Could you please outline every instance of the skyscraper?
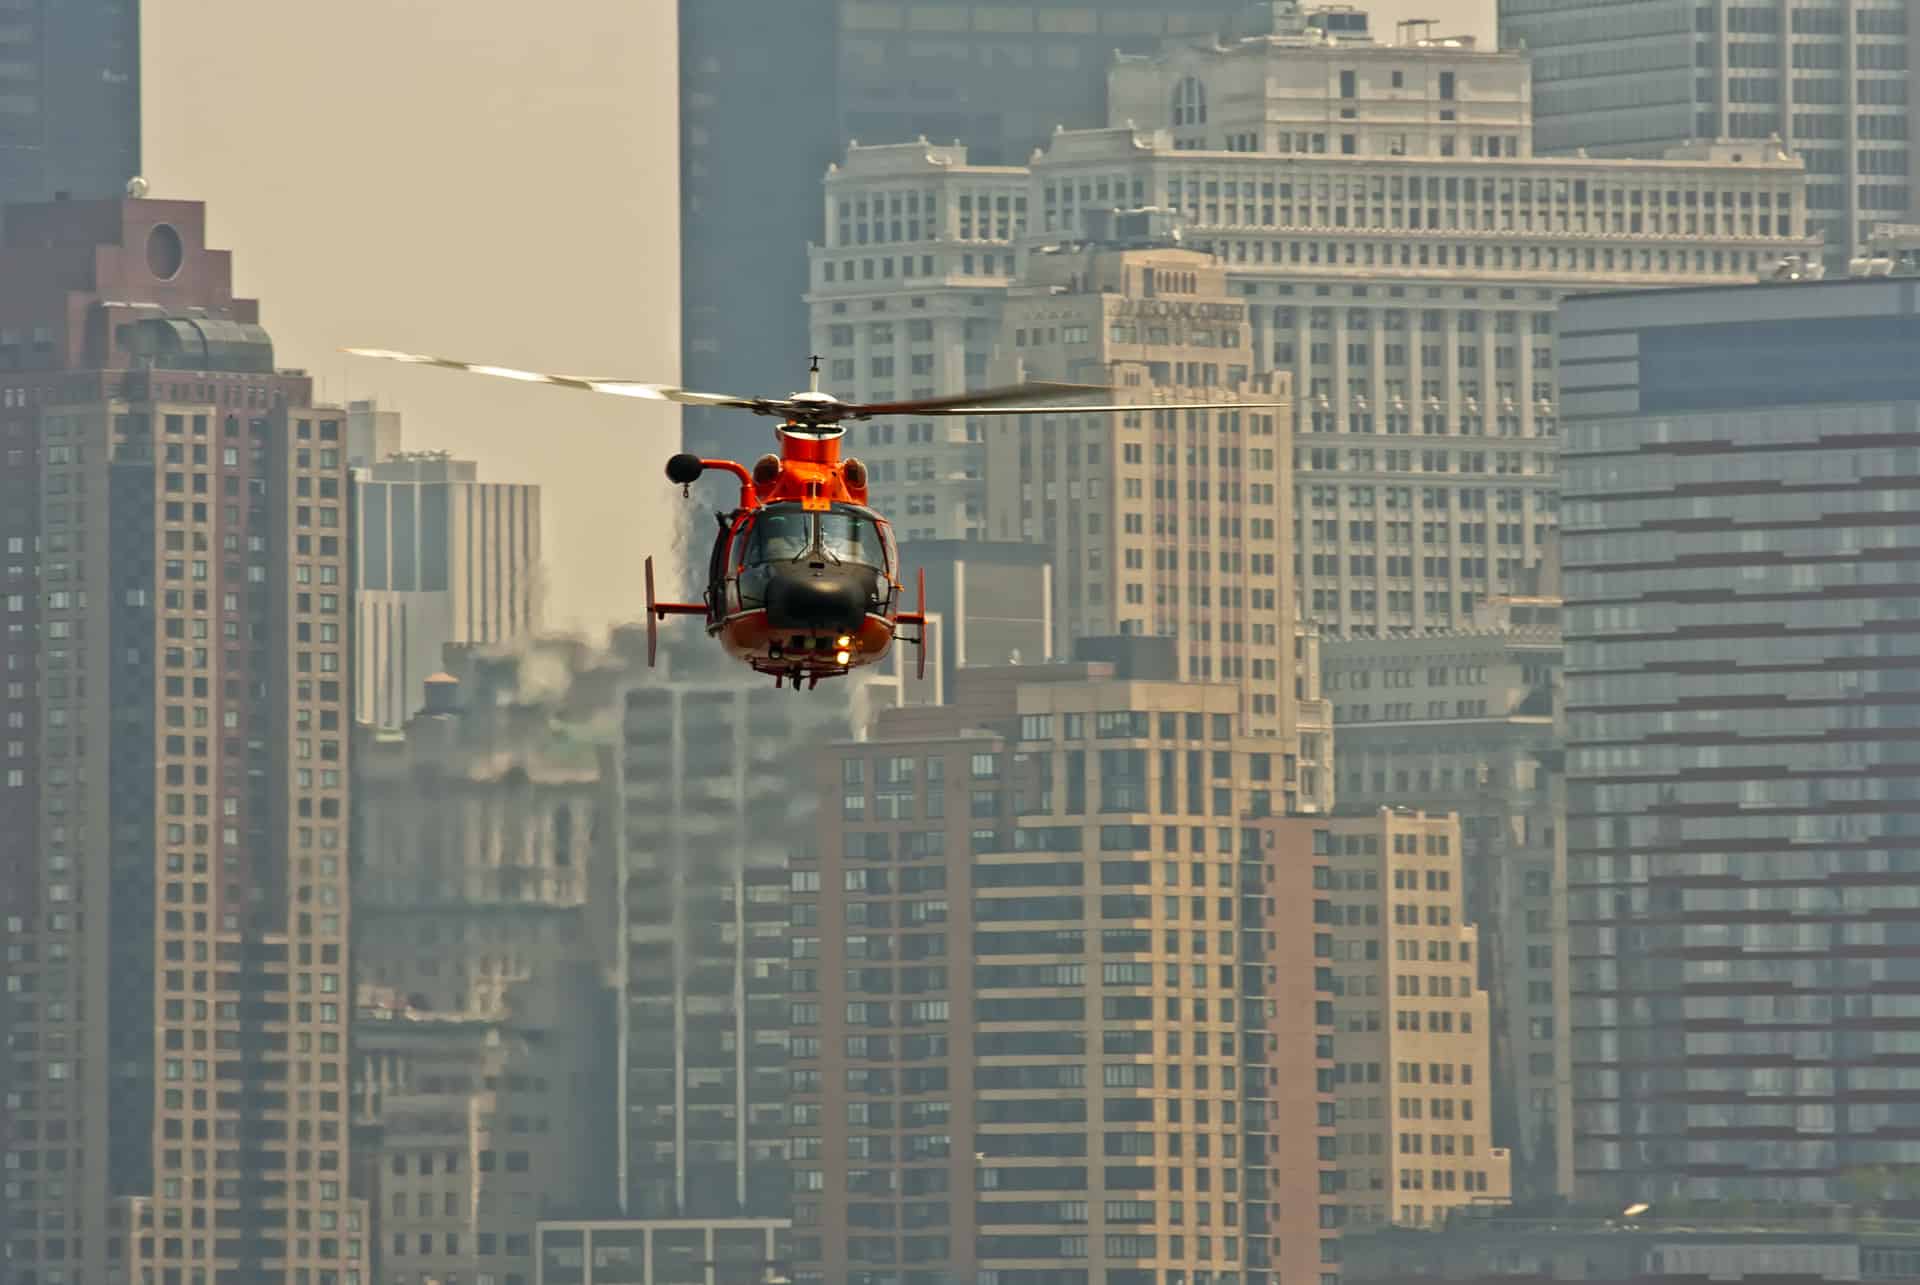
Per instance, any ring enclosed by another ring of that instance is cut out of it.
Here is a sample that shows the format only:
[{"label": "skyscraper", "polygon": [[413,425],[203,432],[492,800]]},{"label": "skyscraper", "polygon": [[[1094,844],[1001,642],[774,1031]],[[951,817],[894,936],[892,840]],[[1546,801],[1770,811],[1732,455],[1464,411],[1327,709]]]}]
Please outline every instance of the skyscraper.
[{"label": "skyscraper", "polygon": [[[835,0],[679,0],[680,80],[681,383],[692,388],[773,397],[806,386],[805,246],[818,230],[818,183],[839,152],[835,120],[840,82],[834,74]],[[731,411],[688,408],[681,413],[686,449],[702,455],[750,460],[769,447],[768,421]]]},{"label": "skyscraper", "polygon": [[1336,1280],[1340,1216],[1333,1152],[1331,1009],[1327,1002],[1326,871],[1312,818],[1280,818],[1280,755],[1244,731],[1241,695],[1231,684],[1169,681],[1166,639],[1103,639],[1114,661],[962,670],[953,706],[887,711],[870,741],[836,744],[819,762],[820,844],[790,869],[793,1279],[801,1285],[850,1280],[927,1285],[968,1277],[985,1282],[1101,1280],[1126,1285],[1204,1274],[1251,1282]]},{"label": "skyscraper", "polygon": [[1577,1184],[1595,1199],[1844,1199],[1850,1171],[1920,1164],[1920,1078],[1909,1053],[1916,994],[1911,918],[1920,901],[1920,845],[1915,845],[1916,535],[1911,520],[1920,429],[1920,312],[1911,278],[1608,295],[1567,302],[1561,324],[1568,417],[1566,507],[1568,868]]},{"label": "skyscraper", "polygon": [[355,470],[355,719],[386,727],[399,727],[421,708],[426,677],[441,670],[447,644],[505,644],[533,636],[539,625],[542,542],[540,488],[534,485],[479,481],[476,462],[455,459],[445,452],[411,452],[394,455]]},{"label": "skyscraper", "polygon": [[1920,211],[1920,149],[1910,139],[1909,91],[1914,68],[1920,68],[1920,24],[1907,0],[1860,0],[1846,4],[1790,4],[1786,0],[1499,0],[1501,44],[1530,51],[1535,85],[1536,144],[1543,153],[1655,157],[1664,148],[1693,141],[1777,139],[1807,164],[1807,222],[1824,237],[1830,260],[1857,254],[1875,222],[1904,220]]},{"label": "skyscraper", "polygon": [[64,193],[79,200],[117,197],[140,171],[140,21],[138,0],[61,0],[57,3],[19,3],[6,6],[4,27],[0,29],[0,80],[7,88],[0,100],[0,204],[45,201]]},{"label": "skyscraper", "polygon": [[1466,626],[1479,600],[1512,592],[1550,552],[1558,495],[1558,414],[1553,373],[1553,304],[1566,294],[1603,287],[1753,280],[1783,255],[1808,248],[1801,166],[1756,144],[1700,149],[1645,162],[1533,156],[1525,57],[1477,49],[1462,38],[1373,42],[1360,30],[1329,42],[1279,4],[1269,31],[1212,47],[1187,46],[1115,66],[1109,131],[1059,135],[1036,163],[1030,227],[1036,240],[1073,236],[1114,199],[1100,197],[1102,183],[1182,216],[1186,244],[1213,254],[1248,311],[1254,372],[1291,371],[1295,403],[1295,584],[1303,618],[1344,637],[1441,632]]},{"label": "skyscraper", "polygon": [[[1008,365],[1022,377],[1111,384],[1140,409],[1084,416],[1065,405],[1058,413],[996,418],[986,430],[988,532],[996,539],[1032,539],[1051,549],[1055,567],[1055,653],[1067,654],[1076,638],[1149,634],[1171,640],[1181,678],[1240,685],[1248,733],[1279,740],[1285,765],[1283,814],[1324,810],[1331,802],[1329,714],[1319,695],[1317,639],[1301,635],[1285,542],[1293,496],[1287,383],[1251,377],[1247,306],[1229,294],[1225,269],[1207,256],[1173,246],[1111,249],[1097,243],[1032,254],[1020,286],[1007,298],[1003,328]],[[1157,401],[1274,400],[1274,409],[1166,411],[1153,406]]]},{"label": "skyscraper", "polygon": [[[786,1169],[787,865],[812,844],[814,747],[863,727],[857,688],[803,700],[745,675],[704,637],[677,632],[662,641],[659,670],[633,665],[635,676],[620,695],[621,783],[616,821],[625,850],[616,905],[625,908],[620,949],[619,1199],[627,1218],[715,1220],[786,1215],[789,1197]],[[616,644],[628,658],[645,642],[626,630]]]},{"label": "skyscraper", "polygon": [[[683,383],[746,395],[777,395],[805,385],[807,245],[821,237],[816,184],[850,142],[899,143],[919,137],[974,147],[978,160],[1020,165],[1056,126],[1085,129],[1105,119],[1105,66],[1116,50],[1148,53],[1165,37],[1212,31],[1243,6],[1236,0],[1046,0],[1018,5],[962,2],[918,9],[823,0],[681,0]],[[766,445],[765,425],[736,413],[689,410],[683,419],[689,450],[749,459]],[[937,387],[942,394],[964,390],[952,382]]]},{"label": "skyscraper", "polygon": [[278,371],[254,301],[232,297],[229,255],[206,247],[201,204],[114,200],[11,207],[0,244],[0,535],[5,545],[0,864],[10,1016],[4,1176],[12,1272],[43,1285],[122,1279],[284,1279],[362,1285],[367,1262],[365,1208],[348,1195],[348,907],[347,474],[342,410],[313,406],[307,377]]},{"label": "skyscraper", "polygon": [[1508,598],[1481,605],[1468,629],[1435,636],[1332,640],[1323,646],[1327,696],[1334,708],[1338,805],[1343,813],[1373,815],[1379,808],[1412,805],[1459,816],[1460,913],[1479,930],[1475,983],[1486,991],[1490,1013],[1493,1140],[1511,1153],[1514,1195],[1521,1201],[1567,1193],[1571,1185],[1570,1113],[1562,1099],[1568,1072],[1563,874],[1555,852],[1561,812],[1554,798],[1561,755],[1554,708],[1562,657],[1558,598]]},{"label": "skyscraper", "polygon": [[[1534,156],[1526,58],[1476,49],[1459,38],[1375,43],[1355,11],[1331,40],[1293,7],[1276,3],[1232,40],[1183,44],[1113,66],[1107,129],[1059,132],[1030,163],[1025,194],[1006,171],[940,146],[855,149],[828,182],[833,219],[813,254],[812,333],[830,367],[853,375],[857,392],[913,389],[914,372],[987,371],[996,354],[1018,356],[1018,334],[992,321],[1048,249],[1109,238],[1115,209],[1169,210],[1183,247],[1211,255],[1249,330],[1241,357],[1217,356],[1221,370],[1293,377],[1293,584],[1302,618],[1328,634],[1365,637],[1464,629],[1480,600],[1514,593],[1550,556],[1557,521],[1559,418],[1553,360],[1553,307],[1564,295],[1598,289],[1752,280],[1818,243],[1806,230],[1805,168],[1765,144],[1700,145],[1650,160]],[[860,447],[901,472],[889,491],[909,509],[900,524],[957,536],[978,527],[976,467],[987,419],[881,428]]]}]

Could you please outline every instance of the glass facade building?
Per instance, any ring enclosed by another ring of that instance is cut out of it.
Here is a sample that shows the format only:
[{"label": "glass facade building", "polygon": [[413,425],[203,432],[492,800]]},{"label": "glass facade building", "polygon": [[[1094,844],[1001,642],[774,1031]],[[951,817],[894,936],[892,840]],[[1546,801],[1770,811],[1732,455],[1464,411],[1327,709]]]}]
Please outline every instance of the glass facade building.
[{"label": "glass facade building", "polygon": [[1858,1170],[1920,1162],[1920,841],[1920,523],[1920,281],[1863,278],[1819,284],[1586,296],[1563,305],[1560,357],[1568,426],[1563,531],[1567,606],[1568,865],[1576,1174],[1583,1195],[1627,1202],[1668,1198],[1839,1199]]}]

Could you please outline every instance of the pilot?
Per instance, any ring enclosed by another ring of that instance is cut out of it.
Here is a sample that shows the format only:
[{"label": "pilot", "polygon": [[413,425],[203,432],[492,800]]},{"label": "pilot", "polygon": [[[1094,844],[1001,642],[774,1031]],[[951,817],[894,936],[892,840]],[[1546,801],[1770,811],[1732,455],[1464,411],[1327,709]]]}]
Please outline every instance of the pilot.
[{"label": "pilot", "polygon": [[784,514],[764,516],[761,520],[763,537],[762,542],[763,557],[767,561],[789,561],[801,557],[807,550],[809,520],[803,515]]}]

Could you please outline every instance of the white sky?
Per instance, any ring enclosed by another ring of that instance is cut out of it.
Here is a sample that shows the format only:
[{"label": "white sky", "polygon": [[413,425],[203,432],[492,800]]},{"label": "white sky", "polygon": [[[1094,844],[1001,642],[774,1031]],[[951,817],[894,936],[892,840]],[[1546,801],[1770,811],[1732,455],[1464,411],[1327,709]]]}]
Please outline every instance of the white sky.
[{"label": "white sky", "polygon": [[669,552],[663,459],[678,447],[678,413],[670,407],[349,358],[335,351],[348,345],[417,350],[500,364],[665,382],[679,378],[675,6],[665,0],[575,0],[558,8],[508,0],[341,0],[297,10],[259,0],[148,0],[143,30],[145,163],[154,197],[206,200],[211,244],[234,251],[238,291],[260,299],[279,365],[308,369],[326,401],[372,396],[403,413],[406,446],[478,458],[483,480],[542,483],[549,585],[548,624],[593,626],[642,616],[641,558]]}]

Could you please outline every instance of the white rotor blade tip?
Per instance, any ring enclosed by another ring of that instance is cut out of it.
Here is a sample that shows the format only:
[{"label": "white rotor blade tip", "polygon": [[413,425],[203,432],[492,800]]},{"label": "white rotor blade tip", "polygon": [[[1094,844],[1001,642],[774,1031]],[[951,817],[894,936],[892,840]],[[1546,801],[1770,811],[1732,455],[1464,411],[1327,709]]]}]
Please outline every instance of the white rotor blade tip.
[{"label": "white rotor blade tip", "polygon": [[479,365],[468,366],[471,372],[527,382],[549,382],[549,377],[538,373],[502,367]]},{"label": "white rotor blade tip", "polygon": [[596,392],[612,395],[641,399],[666,401],[670,400],[654,387],[649,385],[605,382],[591,382],[589,386]]}]

